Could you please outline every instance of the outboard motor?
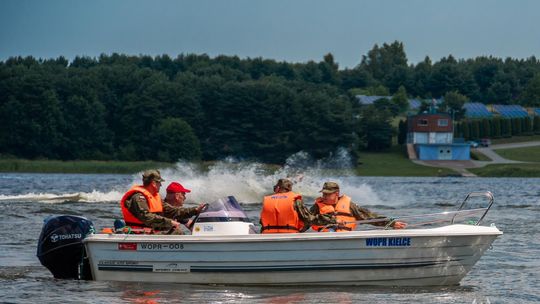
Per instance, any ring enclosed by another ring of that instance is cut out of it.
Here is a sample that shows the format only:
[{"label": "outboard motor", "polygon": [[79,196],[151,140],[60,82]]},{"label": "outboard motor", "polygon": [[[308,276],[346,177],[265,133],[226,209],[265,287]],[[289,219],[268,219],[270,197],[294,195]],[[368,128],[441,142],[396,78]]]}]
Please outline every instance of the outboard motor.
[{"label": "outboard motor", "polygon": [[45,219],[39,240],[37,251],[37,255],[42,265],[49,269],[55,278],[62,279],[92,279],[90,269],[87,258],[85,256],[85,250],[82,241],[88,234],[94,231],[93,223],[89,220],[83,217],[77,216],[64,215],[62,216],[52,216]]}]

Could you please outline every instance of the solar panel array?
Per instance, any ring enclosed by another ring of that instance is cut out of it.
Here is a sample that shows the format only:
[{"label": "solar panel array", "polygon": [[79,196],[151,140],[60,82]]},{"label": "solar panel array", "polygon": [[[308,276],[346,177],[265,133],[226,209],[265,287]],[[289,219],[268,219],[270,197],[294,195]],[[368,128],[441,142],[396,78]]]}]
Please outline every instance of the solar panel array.
[{"label": "solar panel array", "polygon": [[415,110],[419,108],[420,108],[422,102],[420,100],[416,99],[409,99],[409,108],[413,110]]},{"label": "solar panel array", "polygon": [[539,115],[540,117],[540,108],[535,108],[534,111],[535,115]]},{"label": "solar panel array", "polygon": [[467,110],[466,111],[465,116],[468,118],[491,118],[492,114],[483,103],[465,103],[463,107]]},{"label": "solar panel array", "polygon": [[[356,98],[360,104],[365,105],[369,105],[380,99],[386,98],[386,99],[390,100],[394,97],[392,96],[376,96],[360,95],[356,95]],[[414,98],[412,99],[408,99],[410,109],[413,110],[419,109],[423,101],[420,99]],[[441,104],[443,100],[442,101],[442,98],[435,100],[437,105]],[[432,100],[426,100],[423,102],[429,103],[433,102],[432,101]]]},{"label": "solar panel array", "polygon": [[380,99],[386,98],[387,99],[392,99],[392,96],[374,96],[360,95],[356,95],[357,100],[361,103],[359,104],[368,105],[372,104],[376,101]]},{"label": "solar panel array", "polygon": [[528,113],[526,109],[518,105],[493,105],[493,110],[501,115],[502,117],[507,118],[514,118],[527,117]]}]

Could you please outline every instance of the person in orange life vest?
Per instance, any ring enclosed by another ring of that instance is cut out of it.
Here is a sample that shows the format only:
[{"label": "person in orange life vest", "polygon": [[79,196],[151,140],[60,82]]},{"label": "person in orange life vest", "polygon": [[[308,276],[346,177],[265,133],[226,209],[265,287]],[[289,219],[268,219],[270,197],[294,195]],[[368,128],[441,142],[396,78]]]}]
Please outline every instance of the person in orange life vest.
[{"label": "person in orange life vest", "polygon": [[[345,195],[340,195],[338,183],[333,182],[325,182],[321,191],[322,193],[322,197],[317,198],[314,204],[310,210],[311,213],[316,214],[330,214],[334,215],[338,224],[336,231],[351,231],[355,229],[357,220],[368,220],[372,219],[385,218],[384,216],[377,214],[359,206],[351,201],[351,198]],[[389,220],[387,221],[373,222],[372,225],[377,226],[384,226],[391,224],[393,228],[398,229],[406,228],[406,223],[397,221],[393,222]],[[324,226],[314,225],[311,228],[317,231],[328,231]]]},{"label": "person in orange life vest", "polygon": [[163,206],[159,191],[163,180],[158,170],[148,170],[143,173],[142,177],[143,185],[136,185],[126,192],[122,198],[120,204],[126,225],[135,228],[151,228],[154,233],[167,234],[165,233],[182,234],[179,222],[163,215]]},{"label": "person in orange life vest", "polygon": [[205,203],[201,203],[198,207],[187,208],[183,207],[184,202],[186,198],[186,193],[190,193],[192,191],[183,187],[180,183],[176,182],[172,182],[166,189],[166,196],[163,203],[163,214],[167,217],[176,220],[184,225],[189,227],[190,223],[189,218],[200,213],[204,207]]},{"label": "person in orange life vest", "polygon": [[309,228],[314,223],[321,225],[336,224],[336,221],[330,216],[325,215],[313,216],[305,206],[300,195],[292,191],[292,184],[290,180],[286,179],[279,179],[274,188],[274,194],[265,196],[263,200],[263,206],[260,217],[261,229],[261,233],[294,233],[303,232]]}]

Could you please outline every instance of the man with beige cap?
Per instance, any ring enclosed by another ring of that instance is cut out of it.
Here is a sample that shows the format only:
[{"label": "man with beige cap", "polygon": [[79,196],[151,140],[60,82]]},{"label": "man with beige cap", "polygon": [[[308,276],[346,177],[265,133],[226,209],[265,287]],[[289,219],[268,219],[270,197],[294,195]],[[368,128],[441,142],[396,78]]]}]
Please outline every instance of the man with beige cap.
[{"label": "man with beige cap", "polygon": [[120,202],[120,206],[127,226],[131,227],[133,231],[140,231],[163,234],[182,234],[179,222],[170,218],[163,216],[163,205],[159,192],[161,185],[165,180],[161,178],[159,170],[146,170],[142,176],[143,185],[135,185],[125,193]]},{"label": "man with beige cap", "polygon": [[[325,182],[321,191],[322,197],[317,198],[314,204],[310,210],[313,215],[320,214],[334,215],[338,224],[336,231],[340,232],[356,230],[356,221],[360,220],[385,219],[386,217],[370,211],[367,209],[359,206],[351,201],[351,198],[345,195],[340,195],[340,189],[338,184],[334,182]],[[406,223],[390,220],[383,220],[370,223],[375,226],[384,226],[389,225],[396,229],[400,229],[405,228]],[[311,225],[313,230],[326,232],[330,230],[324,226]]]}]

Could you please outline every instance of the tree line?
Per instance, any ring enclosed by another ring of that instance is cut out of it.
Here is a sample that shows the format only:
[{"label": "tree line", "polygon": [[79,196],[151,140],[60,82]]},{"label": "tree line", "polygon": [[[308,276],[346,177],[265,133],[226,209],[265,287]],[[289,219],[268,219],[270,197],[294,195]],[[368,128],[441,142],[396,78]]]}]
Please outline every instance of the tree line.
[{"label": "tree line", "polygon": [[477,140],[483,138],[497,138],[517,136],[540,134],[540,116],[533,116],[535,117],[506,118],[496,117],[488,119],[486,118],[482,119],[466,120],[456,124],[454,131],[454,136],[468,140]]},{"label": "tree line", "polygon": [[[411,96],[425,98],[456,95],[480,102],[521,104],[527,106],[540,106],[540,62],[533,57],[524,60],[483,57],[466,60],[455,60],[451,55],[433,64],[429,58],[417,64],[409,64],[402,43],[396,42],[389,44],[375,45],[355,68],[341,70],[331,54],[325,55],[321,62],[291,63],[259,58],[241,59],[235,56],[219,56],[212,58],[206,55],[182,54],[173,59],[167,55],[155,56],[102,55],[96,58],[80,56],[70,61],[63,57],[52,59],[38,59],[31,57],[12,57],[0,63],[0,155],[28,158],[122,160],[213,160],[231,156],[268,162],[282,162],[293,153],[304,151],[317,158],[326,156],[342,146],[352,152],[360,149],[381,150],[390,146],[392,137],[397,132],[391,125],[392,118],[407,110],[407,98]],[[355,98],[356,94],[393,95],[390,100],[380,100],[373,105],[360,107]]]}]

